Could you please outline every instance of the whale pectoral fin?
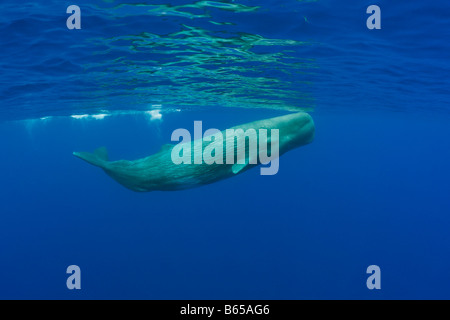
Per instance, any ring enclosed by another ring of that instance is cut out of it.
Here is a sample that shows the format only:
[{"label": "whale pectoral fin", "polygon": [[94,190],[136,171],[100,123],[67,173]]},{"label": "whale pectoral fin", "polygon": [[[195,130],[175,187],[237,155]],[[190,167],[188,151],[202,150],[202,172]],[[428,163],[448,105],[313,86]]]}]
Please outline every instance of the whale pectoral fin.
[{"label": "whale pectoral fin", "polygon": [[237,174],[247,167],[250,164],[257,164],[257,155],[250,153],[245,159],[245,163],[241,164],[237,163],[232,166],[232,172],[235,174]]},{"label": "whale pectoral fin", "polygon": [[243,164],[239,164],[237,163],[232,166],[232,172],[235,174],[237,174],[243,170],[248,164],[248,160],[245,160],[247,161]]}]

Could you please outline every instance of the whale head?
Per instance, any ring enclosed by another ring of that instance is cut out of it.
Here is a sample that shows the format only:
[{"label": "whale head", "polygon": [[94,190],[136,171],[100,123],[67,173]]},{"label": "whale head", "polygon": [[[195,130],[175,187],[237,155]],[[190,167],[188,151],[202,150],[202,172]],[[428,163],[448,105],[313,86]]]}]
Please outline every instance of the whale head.
[{"label": "whale head", "polygon": [[314,140],[315,132],[315,127],[314,122],[311,116],[307,113],[299,112],[300,113],[290,114],[283,117],[279,123],[280,131],[280,138],[281,148],[285,147],[287,151],[310,143]]}]

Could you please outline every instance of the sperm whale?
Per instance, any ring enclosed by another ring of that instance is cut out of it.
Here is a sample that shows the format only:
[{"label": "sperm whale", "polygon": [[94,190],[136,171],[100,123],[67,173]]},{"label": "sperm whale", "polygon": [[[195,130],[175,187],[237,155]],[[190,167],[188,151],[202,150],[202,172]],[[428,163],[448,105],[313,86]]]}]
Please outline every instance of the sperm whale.
[{"label": "sperm whale", "polygon": [[[93,165],[101,168],[107,174],[123,186],[137,192],[182,190],[212,183],[240,174],[255,166],[268,163],[268,152],[272,155],[271,161],[278,161],[278,157],[287,152],[298,147],[311,143],[314,139],[315,129],[312,117],[308,113],[300,112],[239,125],[220,132],[216,132],[213,140],[210,136],[192,141],[184,141],[176,145],[172,144],[163,145],[159,152],[144,158],[132,161],[127,160],[109,161],[106,148],[102,147],[92,153],[86,152],[74,152],[73,155]],[[199,162],[194,159],[196,154],[204,154],[208,151],[216,161],[212,163],[205,158]],[[247,150],[243,153],[239,146],[252,146],[256,146],[255,153]],[[256,134],[256,139],[252,145],[250,132]],[[264,130],[269,130],[272,134],[266,134]],[[193,155],[185,153],[193,150]],[[266,160],[261,156],[265,152]],[[231,152],[233,156],[227,158]],[[179,159],[189,160],[183,162]],[[221,141],[223,147],[219,146]],[[230,159],[235,161],[225,161]]]}]

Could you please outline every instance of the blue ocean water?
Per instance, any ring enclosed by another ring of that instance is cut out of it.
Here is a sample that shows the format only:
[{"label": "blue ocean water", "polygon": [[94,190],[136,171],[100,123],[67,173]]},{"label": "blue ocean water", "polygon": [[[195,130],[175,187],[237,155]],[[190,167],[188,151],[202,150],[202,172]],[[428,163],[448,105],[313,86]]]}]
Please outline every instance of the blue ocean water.
[{"label": "blue ocean water", "polygon": [[[6,0],[0,2],[0,168],[0,299],[450,299],[450,167],[450,91],[450,5],[448,1],[418,2],[390,1],[280,1],[270,0],[162,1],[158,2],[99,0],[17,2]],[[317,125],[314,143],[291,151],[281,157],[279,174],[262,177],[256,169],[212,185],[176,192],[135,193],[120,186],[101,171],[71,156],[73,151],[90,151],[106,145],[112,159],[137,159],[158,151],[176,128],[192,128],[194,120],[202,120],[204,128],[224,128],[295,111],[308,111]],[[66,289],[66,267],[77,264],[81,269],[81,290]],[[66,8],[74,3],[81,8],[81,30],[68,30]],[[372,264],[381,268],[381,290],[368,290],[366,268]],[[374,4],[381,8],[381,30],[367,29],[367,6]]]}]

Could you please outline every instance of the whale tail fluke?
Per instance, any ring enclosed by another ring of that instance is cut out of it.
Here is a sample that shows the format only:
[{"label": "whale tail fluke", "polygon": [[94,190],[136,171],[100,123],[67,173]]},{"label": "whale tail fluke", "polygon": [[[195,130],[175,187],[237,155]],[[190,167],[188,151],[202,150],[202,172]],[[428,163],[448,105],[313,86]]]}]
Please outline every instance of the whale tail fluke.
[{"label": "whale tail fluke", "polygon": [[86,152],[73,152],[73,155],[95,166],[99,167],[104,168],[106,164],[108,161],[108,153],[106,147],[101,147],[97,149],[92,153]]}]

